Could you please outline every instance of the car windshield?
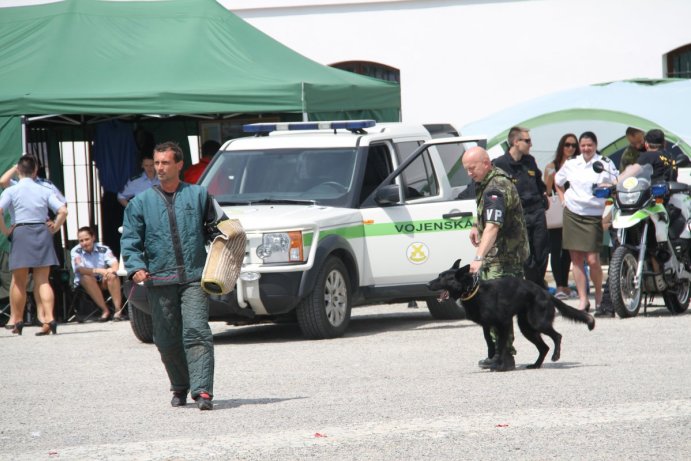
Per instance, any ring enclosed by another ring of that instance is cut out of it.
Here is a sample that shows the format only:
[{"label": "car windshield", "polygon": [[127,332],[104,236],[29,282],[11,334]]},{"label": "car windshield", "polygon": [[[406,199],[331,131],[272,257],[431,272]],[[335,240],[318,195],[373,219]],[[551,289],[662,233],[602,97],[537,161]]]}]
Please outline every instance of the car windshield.
[{"label": "car windshield", "polygon": [[291,148],[282,149],[223,152],[215,158],[201,184],[206,187],[221,205],[256,203],[315,203],[333,206],[346,206],[352,194],[356,155],[356,148]]}]

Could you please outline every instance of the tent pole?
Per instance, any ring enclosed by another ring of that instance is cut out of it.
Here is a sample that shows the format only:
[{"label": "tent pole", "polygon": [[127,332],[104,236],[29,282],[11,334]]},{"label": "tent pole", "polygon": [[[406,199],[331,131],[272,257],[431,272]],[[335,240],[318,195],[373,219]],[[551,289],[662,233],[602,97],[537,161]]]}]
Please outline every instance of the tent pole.
[{"label": "tent pole", "polygon": [[304,81],[302,82],[301,83],[301,94],[302,116],[302,121],[306,122],[310,120],[309,119],[308,114],[306,110],[305,91],[305,85]]},{"label": "tent pole", "polygon": [[22,152],[28,152],[28,136],[27,129],[28,121],[26,116],[22,116],[20,117],[21,123],[21,134]]}]

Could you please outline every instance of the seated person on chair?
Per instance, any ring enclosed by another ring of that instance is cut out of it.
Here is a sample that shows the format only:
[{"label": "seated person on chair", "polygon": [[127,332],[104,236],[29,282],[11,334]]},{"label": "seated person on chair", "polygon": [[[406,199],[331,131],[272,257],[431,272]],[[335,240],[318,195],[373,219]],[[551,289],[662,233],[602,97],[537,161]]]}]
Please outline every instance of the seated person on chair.
[{"label": "seated person on chair", "polygon": [[110,316],[102,291],[107,289],[111,296],[115,310],[112,320],[122,320],[122,303],[121,284],[118,274],[119,264],[110,248],[100,243],[96,243],[93,230],[89,226],[78,229],[78,245],[71,250],[71,260],[74,273],[74,286],[81,286],[103,312],[98,321],[104,322],[109,320]]}]

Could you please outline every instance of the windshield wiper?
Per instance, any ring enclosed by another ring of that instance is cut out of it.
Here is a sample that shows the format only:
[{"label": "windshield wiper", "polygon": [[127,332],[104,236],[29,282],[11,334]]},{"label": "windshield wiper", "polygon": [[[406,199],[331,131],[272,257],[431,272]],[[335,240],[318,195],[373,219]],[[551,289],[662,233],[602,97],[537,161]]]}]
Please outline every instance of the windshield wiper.
[{"label": "windshield wiper", "polygon": [[216,199],[221,206],[225,206],[242,205],[246,205],[250,203],[250,202],[246,200],[242,201],[225,201]]},{"label": "windshield wiper", "polygon": [[295,199],[273,198],[263,198],[265,199],[254,200],[250,200],[246,203],[251,204],[293,204],[312,205],[316,205],[317,202],[314,200],[299,200]]}]

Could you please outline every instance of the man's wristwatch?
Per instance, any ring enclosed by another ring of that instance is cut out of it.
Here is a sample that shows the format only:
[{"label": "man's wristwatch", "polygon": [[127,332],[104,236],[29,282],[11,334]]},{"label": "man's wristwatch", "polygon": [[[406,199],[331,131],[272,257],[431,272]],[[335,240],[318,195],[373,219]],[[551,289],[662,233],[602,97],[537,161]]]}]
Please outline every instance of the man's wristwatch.
[{"label": "man's wristwatch", "polygon": [[478,256],[476,255],[473,260],[476,261],[483,261],[484,259],[484,257]]}]

